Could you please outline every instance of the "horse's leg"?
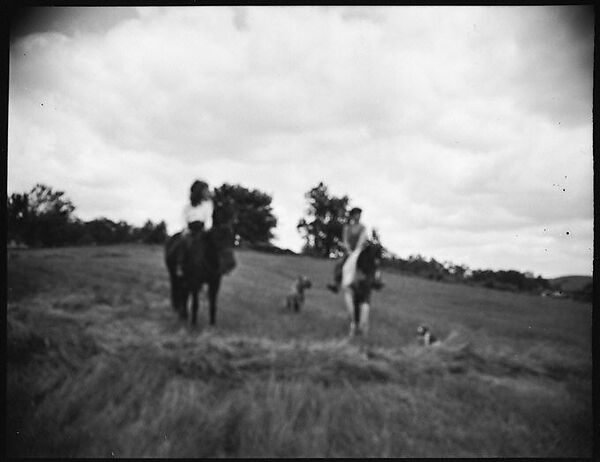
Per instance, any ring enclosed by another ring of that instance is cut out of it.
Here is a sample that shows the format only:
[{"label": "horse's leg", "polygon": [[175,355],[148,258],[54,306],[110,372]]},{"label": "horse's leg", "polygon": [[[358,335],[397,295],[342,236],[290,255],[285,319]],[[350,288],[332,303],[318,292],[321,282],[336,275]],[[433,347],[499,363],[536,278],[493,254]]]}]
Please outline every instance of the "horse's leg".
[{"label": "horse's leg", "polygon": [[192,316],[191,322],[192,326],[196,326],[197,322],[197,315],[199,300],[199,292],[201,288],[197,289],[192,290],[192,309],[191,318]]},{"label": "horse's leg", "polygon": [[221,279],[220,277],[211,281],[208,285],[209,310],[209,325],[215,325],[216,321],[217,301],[217,297],[220,286]]},{"label": "horse's leg", "polygon": [[356,330],[358,334],[362,333],[361,312],[361,303],[360,303],[356,300],[356,296],[355,294],[355,299],[353,309],[354,307],[354,322],[356,326]]},{"label": "horse's leg", "polygon": [[178,310],[180,319],[187,321],[188,317],[188,310],[187,310],[189,295],[189,290],[185,288],[180,288],[178,291]]},{"label": "horse's leg", "polygon": [[174,274],[171,273],[170,276],[171,298],[171,302],[172,308],[174,311],[178,311],[179,307],[179,301],[178,292],[180,291],[179,286],[177,283],[177,279]]},{"label": "horse's leg", "polygon": [[350,321],[350,331],[349,335],[352,336],[354,335],[356,328],[355,317],[354,300],[354,296],[353,291],[351,287],[344,287],[343,291],[344,299],[349,317]]},{"label": "horse's leg", "polygon": [[369,323],[369,317],[370,305],[366,302],[362,302],[359,307],[359,316],[360,316],[358,324],[362,334],[367,335],[368,331]]}]

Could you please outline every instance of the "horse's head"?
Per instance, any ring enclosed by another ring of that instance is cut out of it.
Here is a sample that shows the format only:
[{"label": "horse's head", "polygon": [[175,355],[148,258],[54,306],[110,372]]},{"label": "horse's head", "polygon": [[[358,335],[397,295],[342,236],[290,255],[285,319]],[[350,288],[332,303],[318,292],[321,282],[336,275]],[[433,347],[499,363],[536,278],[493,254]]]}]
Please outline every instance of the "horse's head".
[{"label": "horse's head", "polygon": [[379,268],[382,256],[382,245],[375,243],[369,241],[359,256],[357,262],[357,269],[364,275],[361,277],[359,276],[352,285],[354,296],[354,300],[356,304],[360,304],[364,302],[369,302],[375,276],[376,273]]},{"label": "horse's head", "polygon": [[226,198],[215,203],[215,207],[213,213],[213,238],[216,245],[221,248],[232,247],[234,244],[234,224],[236,220],[236,216],[234,204],[232,198]]},{"label": "horse's head", "polygon": [[380,265],[382,256],[382,245],[375,243],[369,241],[362,252],[360,254],[357,261],[357,268],[369,279],[373,278]]},{"label": "horse's head", "polygon": [[235,220],[235,209],[233,201],[231,198],[228,198],[217,201],[214,205],[213,218],[213,222],[218,225],[231,225]]}]

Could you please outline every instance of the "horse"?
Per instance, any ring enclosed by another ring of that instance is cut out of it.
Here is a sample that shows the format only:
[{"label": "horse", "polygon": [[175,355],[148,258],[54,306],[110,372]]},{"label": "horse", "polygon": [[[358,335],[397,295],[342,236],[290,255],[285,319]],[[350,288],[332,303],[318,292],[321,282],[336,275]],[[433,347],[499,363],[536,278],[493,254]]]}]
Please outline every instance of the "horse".
[{"label": "horse", "polygon": [[[208,284],[209,318],[209,325],[216,325],[217,298],[222,276],[232,270],[236,265],[233,253],[233,234],[231,223],[226,221],[219,223],[218,212],[215,212],[213,228],[208,233],[200,229],[191,229],[191,241],[188,250],[182,248],[181,233],[176,233],[168,239],[165,245],[165,261],[170,278],[172,307],[184,321],[188,319],[187,307],[190,296],[192,300],[191,313],[191,323],[194,327],[197,322],[198,301],[199,294],[204,284]],[[177,252],[185,251],[183,262],[183,277],[176,275]]]},{"label": "horse", "polygon": [[382,256],[382,247],[379,243],[368,242],[364,249],[360,253],[357,260],[357,269],[354,281],[350,285],[353,301],[353,310],[351,324],[350,335],[361,334],[366,334],[368,330],[368,322],[370,307],[370,298],[372,290],[376,283],[376,273],[379,269]]}]

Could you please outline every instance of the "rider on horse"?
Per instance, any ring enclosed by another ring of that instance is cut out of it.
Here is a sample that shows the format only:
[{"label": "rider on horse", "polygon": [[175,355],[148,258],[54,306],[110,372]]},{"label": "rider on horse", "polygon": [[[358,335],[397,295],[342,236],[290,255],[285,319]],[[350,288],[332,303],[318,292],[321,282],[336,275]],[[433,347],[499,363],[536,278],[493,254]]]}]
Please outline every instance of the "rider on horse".
[{"label": "rider on horse", "polygon": [[[354,279],[358,256],[368,243],[367,237],[366,228],[360,221],[362,209],[355,207],[349,211],[348,223],[344,225],[342,233],[342,240],[344,248],[344,255],[340,261],[334,267],[334,284],[327,284],[327,288],[336,294],[339,290],[340,286],[347,287]],[[379,291],[383,286],[380,277],[380,272],[376,272],[376,277],[371,286]]]},{"label": "rider on horse", "polygon": [[205,238],[208,232],[212,229],[214,206],[208,185],[205,181],[195,180],[190,189],[190,203],[186,204],[184,211],[184,216],[187,226],[181,233],[181,239],[180,248],[177,254],[177,261],[176,272],[177,276],[183,276],[183,264],[185,253],[189,248],[193,237],[201,233]]},{"label": "rider on horse", "polygon": [[[334,276],[336,284],[328,284],[327,287],[334,292],[338,292],[340,285],[342,289],[347,310],[351,318],[351,336],[357,332],[366,333],[368,321],[369,300],[371,288],[381,289],[382,285],[376,261],[379,256],[380,245],[369,243],[365,226],[360,221],[362,210],[356,207],[350,211],[348,222],[343,229],[342,237],[346,254],[342,261],[336,264]],[[361,275],[357,278],[357,271],[361,271]],[[368,264],[365,269],[365,260]],[[368,249],[368,254],[363,253]],[[361,258],[363,262],[360,266]],[[360,317],[364,318],[362,322]]]}]

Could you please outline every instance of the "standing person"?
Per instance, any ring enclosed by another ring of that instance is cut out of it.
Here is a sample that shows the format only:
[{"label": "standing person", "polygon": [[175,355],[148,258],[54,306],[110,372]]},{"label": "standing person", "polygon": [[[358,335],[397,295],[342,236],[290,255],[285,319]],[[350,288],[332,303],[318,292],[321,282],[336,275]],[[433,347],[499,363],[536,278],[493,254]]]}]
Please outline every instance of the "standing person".
[{"label": "standing person", "polygon": [[212,229],[213,221],[213,214],[214,206],[208,185],[205,181],[195,180],[190,189],[189,203],[185,205],[183,213],[187,227],[181,232],[181,241],[177,259],[176,274],[183,277],[183,261],[192,239],[192,235],[198,232],[207,233]]}]

